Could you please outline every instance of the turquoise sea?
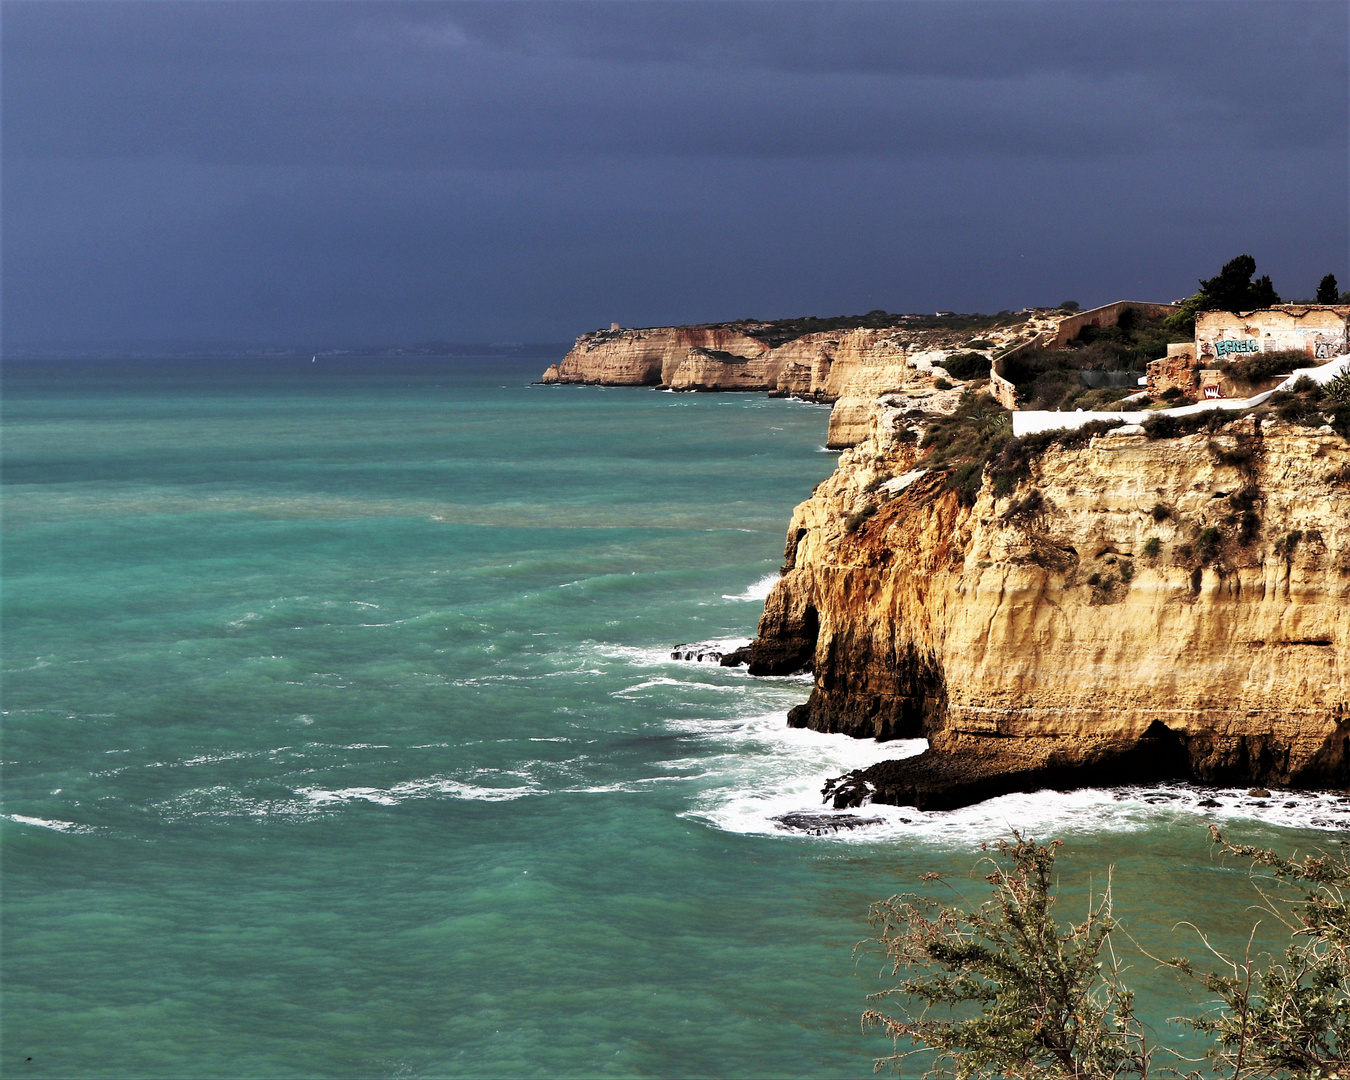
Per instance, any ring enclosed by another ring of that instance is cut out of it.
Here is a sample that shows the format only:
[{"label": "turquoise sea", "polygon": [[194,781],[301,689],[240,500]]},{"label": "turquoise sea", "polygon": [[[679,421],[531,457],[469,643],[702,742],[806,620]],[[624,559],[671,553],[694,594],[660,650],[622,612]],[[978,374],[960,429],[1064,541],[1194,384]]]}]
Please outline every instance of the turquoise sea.
[{"label": "turquoise sea", "polygon": [[[867,935],[866,906],[940,870],[967,896],[980,897],[979,848],[1014,825],[1068,842],[1061,860],[1070,908],[1114,866],[1117,912],[1142,944],[1165,953],[1200,949],[1173,924],[1191,918],[1227,944],[1245,939],[1254,900],[1246,870],[1213,857],[1205,824],[1219,819],[1234,838],[1290,849],[1328,842],[1347,817],[1331,795],[1259,801],[1229,791],[1207,812],[1189,788],[1028,794],[945,815],[879,809],[880,823],[830,837],[783,831],[774,817],[815,806],[822,779],[896,749],[784,728],[784,715],[810,685],[669,659],[672,644],[748,639],[780,559],[789,512],[835,465],[822,449],[827,409],[758,395],[678,395],[647,390],[533,386],[543,361],[9,363],[4,374],[3,1031],[0,1074],[16,1077],[865,1076],[888,1043],[858,1031],[867,992],[883,987],[876,955],[852,950]],[[1165,1018],[1192,1006],[1187,994],[1140,957],[1133,976],[1161,1042],[1180,1040]]]}]

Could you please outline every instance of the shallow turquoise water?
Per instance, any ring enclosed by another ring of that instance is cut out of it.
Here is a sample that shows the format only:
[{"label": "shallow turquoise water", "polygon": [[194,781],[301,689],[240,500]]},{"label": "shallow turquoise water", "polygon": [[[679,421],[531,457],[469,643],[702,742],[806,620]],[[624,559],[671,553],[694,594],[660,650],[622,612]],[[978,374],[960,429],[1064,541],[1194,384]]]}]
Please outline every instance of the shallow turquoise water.
[{"label": "shallow turquoise water", "polygon": [[[823,408],[757,396],[530,386],[540,364],[462,361],[346,366],[236,363],[10,365],[5,374],[3,1074],[18,1076],[864,1076],[886,1044],[857,1030],[878,961],[853,962],[868,904],[941,869],[967,889],[980,844],[1016,825],[1070,840],[1062,862],[1070,885],[1116,870],[1118,909],[1144,943],[1176,953],[1175,919],[1200,918],[1226,941],[1251,922],[1245,870],[1212,861],[1194,794],[1184,790],[1022,795],[947,816],[886,810],[883,823],[836,840],[784,833],[772,818],[787,809],[812,809],[822,777],[884,755],[875,745],[784,729],[783,714],[810,686],[668,659],[672,643],[749,637],[794,504],[831,470]],[[1342,811],[1330,798],[1257,808],[1230,792],[1220,816],[1236,836],[1286,847],[1326,840]],[[1135,971],[1157,1029],[1187,998],[1143,960]]]}]

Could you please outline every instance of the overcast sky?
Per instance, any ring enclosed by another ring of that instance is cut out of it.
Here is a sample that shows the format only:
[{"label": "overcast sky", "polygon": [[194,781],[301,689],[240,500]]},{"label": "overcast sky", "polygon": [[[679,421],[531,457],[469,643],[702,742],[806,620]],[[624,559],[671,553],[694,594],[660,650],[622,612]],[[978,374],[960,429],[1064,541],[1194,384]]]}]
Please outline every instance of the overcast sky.
[{"label": "overcast sky", "polygon": [[1308,296],[1328,271],[1350,288],[1350,7],[1343,3],[592,3],[46,2],[6,3],[3,10],[3,289],[6,348],[67,342],[240,341],[323,346],[419,341],[560,341],[613,320],[638,325],[869,311],[994,310],[1066,300],[1176,299],[1238,252],[1250,252],[1286,298]]}]

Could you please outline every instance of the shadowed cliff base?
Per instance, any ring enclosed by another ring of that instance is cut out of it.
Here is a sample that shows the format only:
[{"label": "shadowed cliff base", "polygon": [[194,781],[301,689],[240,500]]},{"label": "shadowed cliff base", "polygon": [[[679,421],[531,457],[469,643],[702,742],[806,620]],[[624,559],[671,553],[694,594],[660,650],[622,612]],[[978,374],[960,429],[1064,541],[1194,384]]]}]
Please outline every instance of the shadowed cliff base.
[{"label": "shadowed cliff base", "polygon": [[[1134,745],[1104,745],[1069,759],[1062,749],[1034,745],[1058,740],[1019,740],[1015,761],[992,739],[973,739],[960,749],[930,749],[915,757],[887,761],[829,780],[822,790],[823,800],[837,809],[856,808],[870,803],[909,806],[926,811],[955,809],[1007,794],[1048,789],[1059,790],[1182,781],[1219,786],[1255,784],[1276,788],[1339,788],[1345,785],[1350,726],[1340,724],[1311,762],[1295,773],[1288,770],[1288,751],[1273,739],[1238,738],[1220,746],[1221,740],[1187,737],[1156,721]],[[1038,749],[1044,753],[1041,761],[1034,761]]]}]

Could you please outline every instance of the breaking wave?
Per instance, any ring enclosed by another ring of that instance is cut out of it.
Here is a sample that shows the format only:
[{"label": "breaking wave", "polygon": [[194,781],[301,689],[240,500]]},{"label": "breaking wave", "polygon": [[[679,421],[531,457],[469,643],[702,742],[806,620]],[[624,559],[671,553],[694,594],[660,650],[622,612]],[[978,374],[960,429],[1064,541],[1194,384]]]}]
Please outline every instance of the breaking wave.
[{"label": "breaking wave", "polygon": [[718,748],[697,760],[707,771],[686,815],[733,833],[822,838],[837,842],[888,843],[903,839],[961,848],[1007,836],[1012,827],[1036,835],[1139,831],[1175,824],[1250,821],[1280,827],[1317,830],[1350,830],[1350,796],[1337,792],[1275,792],[1260,798],[1244,788],[1209,788],[1187,783],[1015,793],[956,810],[927,811],[875,804],[838,812],[821,803],[821,790],[827,779],[885,760],[912,756],[925,749],[924,739],[883,743],[786,727],[785,715],[777,713],[743,720],[698,722],[690,728]]}]

